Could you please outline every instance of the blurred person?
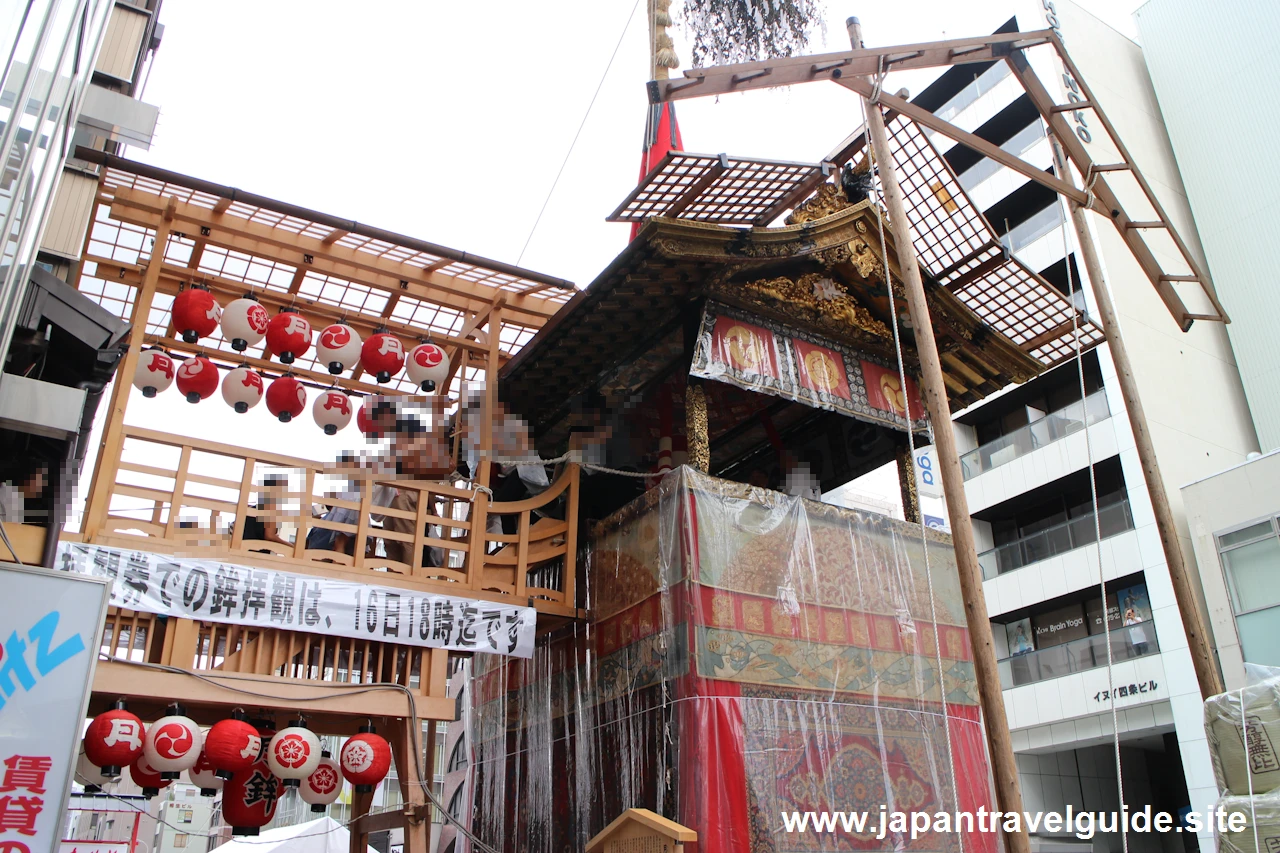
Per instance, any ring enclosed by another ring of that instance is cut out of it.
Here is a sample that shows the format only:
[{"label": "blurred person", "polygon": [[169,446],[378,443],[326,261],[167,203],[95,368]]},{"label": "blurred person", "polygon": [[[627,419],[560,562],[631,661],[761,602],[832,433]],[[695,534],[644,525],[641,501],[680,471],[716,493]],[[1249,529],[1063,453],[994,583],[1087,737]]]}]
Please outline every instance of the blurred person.
[{"label": "blurred person", "polygon": [[[259,511],[261,515],[246,515],[243,521],[242,532],[242,541],[266,541],[292,548],[294,543],[285,538],[281,531],[281,520],[284,502],[283,495],[287,491],[288,479],[284,476],[270,475],[265,478],[259,502],[250,508]],[[268,550],[259,550],[255,553],[273,553]]]},{"label": "blurred person", "polygon": [[28,467],[29,463],[20,468],[12,479],[0,484],[0,521],[12,523],[37,523],[36,507],[49,483],[49,466],[44,463],[37,463],[32,467]]}]

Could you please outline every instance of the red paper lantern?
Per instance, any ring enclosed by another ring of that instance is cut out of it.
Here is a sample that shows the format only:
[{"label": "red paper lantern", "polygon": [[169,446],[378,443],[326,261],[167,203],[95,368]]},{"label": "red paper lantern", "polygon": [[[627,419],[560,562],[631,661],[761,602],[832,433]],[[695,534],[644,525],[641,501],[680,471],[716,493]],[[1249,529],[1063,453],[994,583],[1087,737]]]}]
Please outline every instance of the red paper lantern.
[{"label": "red paper lantern", "polygon": [[143,755],[148,765],[157,769],[165,779],[176,779],[182,771],[194,766],[200,755],[203,745],[203,734],[197,724],[185,715],[180,705],[170,705],[165,716],[150,725],[143,740]]},{"label": "red paper lantern", "polygon": [[262,737],[252,725],[245,721],[242,711],[233,712],[233,718],[217,722],[210,729],[205,738],[205,751],[215,768],[215,775],[224,780],[230,779],[235,772],[249,768],[261,755]]},{"label": "red paper lantern", "polygon": [[402,343],[395,337],[385,332],[381,332],[371,336],[363,345],[361,351],[361,363],[365,372],[375,376],[377,383],[385,384],[404,367],[405,355]]},{"label": "red paper lantern", "polygon": [[442,392],[450,367],[450,362],[444,350],[435,344],[428,342],[420,344],[411,351],[406,360],[406,371],[410,379],[424,391],[430,393],[439,388]]},{"label": "red paper lantern", "polygon": [[312,332],[309,322],[293,309],[285,308],[267,323],[266,338],[267,350],[279,357],[282,363],[289,364],[309,350],[312,340]]},{"label": "red paper lantern", "polygon": [[119,701],[115,708],[97,716],[89,725],[84,736],[85,752],[91,762],[102,770],[103,776],[114,777],[120,775],[121,769],[134,763],[143,752],[144,727],[139,718],[124,708],[124,703]]},{"label": "red paper lantern", "polygon": [[271,771],[265,759],[260,759],[249,768],[236,772],[224,786],[222,801],[222,815],[225,822],[231,825],[233,836],[257,836],[260,828],[270,822],[274,815],[278,801],[284,792],[284,785]]},{"label": "red paper lantern", "polygon": [[312,407],[313,417],[317,424],[322,427],[326,435],[334,435],[349,424],[353,414],[350,400],[345,393],[337,390],[328,390],[320,394],[316,399]]},{"label": "red paper lantern", "polygon": [[143,796],[148,799],[157,795],[161,789],[168,787],[174,780],[164,778],[159,771],[147,763],[145,756],[140,756],[130,767],[130,776],[134,783],[141,788]]},{"label": "red paper lantern", "polygon": [[215,364],[206,357],[200,356],[186,359],[178,368],[176,374],[176,381],[179,392],[183,394],[189,403],[197,403],[211,396],[218,389],[219,373]]},{"label": "red paper lantern", "polygon": [[268,311],[251,294],[228,303],[222,314],[221,325],[224,336],[230,341],[233,349],[238,352],[243,352],[248,348],[261,342],[267,331],[270,318]]},{"label": "red paper lantern", "polygon": [[202,337],[210,335],[218,328],[221,317],[221,307],[208,289],[198,286],[191,286],[177,295],[172,306],[172,324],[186,343],[195,343]]},{"label": "red paper lantern", "polygon": [[321,757],[321,744],[318,737],[306,727],[303,719],[298,719],[272,737],[267,754],[267,762],[273,773],[284,782],[285,787],[299,787],[299,783],[310,775],[319,764]]},{"label": "red paper lantern", "polygon": [[224,401],[238,413],[245,413],[260,402],[264,393],[262,375],[248,367],[241,367],[230,371],[222,381],[222,394]]},{"label": "red paper lantern", "polygon": [[143,392],[144,397],[154,398],[157,393],[166,390],[173,383],[176,366],[172,358],[162,350],[157,348],[143,351],[140,355],[133,379],[133,385]]},{"label": "red paper lantern", "polygon": [[350,737],[344,744],[340,752],[340,765],[344,778],[353,784],[357,793],[371,793],[388,773],[391,761],[391,753],[389,745],[385,739],[376,734],[373,726],[362,726],[359,734]]},{"label": "red paper lantern", "polygon": [[223,786],[223,780],[216,775],[215,768],[208,757],[207,750],[201,753],[195,765],[187,770],[190,782],[200,788],[200,795],[206,797],[213,797]]},{"label": "red paper lantern", "polygon": [[315,813],[325,812],[327,806],[336,801],[341,794],[343,783],[340,766],[327,750],[322,752],[320,763],[307,778],[303,780],[299,789],[299,797],[311,806],[310,812]]},{"label": "red paper lantern", "polygon": [[266,392],[266,404],[271,414],[277,417],[280,422],[287,423],[303,412],[306,406],[306,393],[305,388],[300,381],[291,376],[282,376],[271,383]]},{"label": "red paper lantern", "polygon": [[362,342],[357,332],[350,326],[343,324],[332,324],[321,331],[317,345],[317,359],[326,365],[330,373],[336,375],[355,366],[360,360]]}]

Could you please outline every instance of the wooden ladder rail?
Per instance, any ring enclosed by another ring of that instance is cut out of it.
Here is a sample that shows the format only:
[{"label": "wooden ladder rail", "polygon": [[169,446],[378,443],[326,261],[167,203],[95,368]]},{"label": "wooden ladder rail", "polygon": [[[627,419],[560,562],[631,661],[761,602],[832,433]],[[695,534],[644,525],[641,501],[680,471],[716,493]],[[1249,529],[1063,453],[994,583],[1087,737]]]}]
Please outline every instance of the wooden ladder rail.
[{"label": "wooden ladder rail", "polygon": [[[1103,213],[1113,224],[1181,329],[1186,332],[1197,319],[1230,322],[1211,280],[1177,231],[1154,192],[1058,38],[1054,36],[1051,41],[1064,65],[1082,91],[1085,100],[1067,105],[1057,105],[1019,48],[1011,50],[1006,58],[1010,69],[1061,143],[1070,160],[1081,173],[1086,187],[1092,194],[1091,207]],[[1077,110],[1093,111],[1119,153],[1122,162],[1111,164],[1095,164],[1084,145],[1072,130],[1063,114]],[[1140,221],[1131,219],[1105,175],[1110,172],[1127,172],[1131,174],[1158,218]],[[1143,231],[1162,228],[1169,234],[1192,275],[1177,275],[1166,272],[1143,237]],[[1172,285],[1176,281],[1197,282],[1214,308],[1214,314],[1192,314]]]}]

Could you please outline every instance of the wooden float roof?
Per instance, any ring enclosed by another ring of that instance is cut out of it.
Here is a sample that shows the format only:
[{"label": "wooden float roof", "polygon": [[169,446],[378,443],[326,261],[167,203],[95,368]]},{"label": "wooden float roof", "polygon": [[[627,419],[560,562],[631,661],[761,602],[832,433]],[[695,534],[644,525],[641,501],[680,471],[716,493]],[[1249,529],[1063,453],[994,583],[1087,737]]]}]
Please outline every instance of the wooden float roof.
[{"label": "wooden float roof", "polygon": [[[639,234],[587,289],[579,293],[507,364],[502,373],[502,393],[507,402],[529,419],[535,435],[544,436],[563,422],[570,398],[596,387],[613,400],[625,399],[666,374],[684,357],[684,327],[706,297],[886,358],[894,358],[876,210],[866,201],[799,224],[747,230],[680,219],[649,218]],[[962,408],[1014,382],[1024,382],[1043,370],[1045,365],[988,325],[948,289],[932,281],[928,297],[953,408]],[[856,319],[846,320],[824,315],[819,305],[778,297],[777,286],[794,288],[801,278],[820,273],[841,282]],[[892,235],[885,234],[899,313],[905,311]],[[917,370],[910,336],[903,341],[908,370]]]},{"label": "wooden float roof", "polygon": [[[1061,291],[1006,253],[996,232],[967,195],[950,167],[918,124],[898,114],[888,122],[888,132],[923,272],[951,291],[990,326],[1049,367],[1075,355],[1075,328],[1080,329],[1080,346],[1089,350],[1104,339],[1100,328],[1079,311]],[[610,217],[610,221],[637,222],[656,216],[727,225],[767,226],[815,190],[843,162],[855,156],[865,145],[861,130],[822,163],[806,164],[671,151],[641,182]]]}]

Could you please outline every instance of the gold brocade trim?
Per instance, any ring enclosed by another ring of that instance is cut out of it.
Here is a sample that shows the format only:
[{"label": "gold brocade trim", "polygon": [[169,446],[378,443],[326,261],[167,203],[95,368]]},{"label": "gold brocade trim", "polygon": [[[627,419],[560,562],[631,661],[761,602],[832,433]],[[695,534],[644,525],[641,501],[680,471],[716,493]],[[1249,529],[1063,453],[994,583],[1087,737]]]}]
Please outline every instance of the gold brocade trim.
[{"label": "gold brocade trim", "polygon": [[905,520],[914,524],[921,524],[921,518],[916,478],[912,455],[908,446],[904,444],[896,450],[896,460]]},{"label": "gold brocade trim", "polygon": [[[787,304],[789,310],[805,309],[817,319],[831,321],[884,338],[891,338],[891,333],[887,326],[876,318],[841,286],[831,278],[818,273],[807,273],[795,281],[785,276],[745,283],[742,288]],[[807,311],[801,310],[801,317]]]},{"label": "gold brocade trim", "polygon": [[710,459],[708,411],[705,390],[699,385],[690,384],[686,386],[685,404],[688,462],[694,468],[704,473],[709,473]]}]

